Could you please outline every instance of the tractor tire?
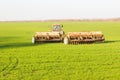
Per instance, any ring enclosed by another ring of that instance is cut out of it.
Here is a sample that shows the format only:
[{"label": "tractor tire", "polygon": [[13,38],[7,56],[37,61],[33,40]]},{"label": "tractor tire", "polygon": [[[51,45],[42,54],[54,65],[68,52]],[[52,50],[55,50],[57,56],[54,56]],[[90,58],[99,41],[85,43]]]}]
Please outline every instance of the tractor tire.
[{"label": "tractor tire", "polygon": [[69,44],[69,40],[68,37],[65,37],[64,40],[64,44],[67,44],[65,45]]}]

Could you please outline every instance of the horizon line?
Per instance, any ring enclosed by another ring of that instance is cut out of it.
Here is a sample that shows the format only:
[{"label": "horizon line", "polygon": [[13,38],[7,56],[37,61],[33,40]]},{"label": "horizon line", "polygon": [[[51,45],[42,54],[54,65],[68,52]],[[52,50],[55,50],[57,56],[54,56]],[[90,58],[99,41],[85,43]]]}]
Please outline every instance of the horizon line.
[{"label": "horizon line", "polygon": [[68,18],[64,19],[37,19],[39,20],[35,19],[31,20],[33,19],[27,20],[28,19],[24,20],[0,20],[0,22],[34,22],[39,21],[37,22],[42,22],[55,21],[120,21],[120,17],[115,17],[117,18],[96,18],[88,19],[90,18],[86,19],[88,18],[82,19],[73,19],[75,18],[67,19]]}]

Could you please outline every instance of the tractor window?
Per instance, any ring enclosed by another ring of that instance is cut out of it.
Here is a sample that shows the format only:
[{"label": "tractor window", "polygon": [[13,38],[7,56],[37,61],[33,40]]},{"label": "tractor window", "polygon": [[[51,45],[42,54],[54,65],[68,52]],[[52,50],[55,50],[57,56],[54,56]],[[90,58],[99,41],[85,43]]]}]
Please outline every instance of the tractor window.
[{"label": "tractor window", "polygon": [[56,31],[62,30],[60,29],[62,28],[58,25],[54,25],[56,26],[53,26],[53,30]]}]

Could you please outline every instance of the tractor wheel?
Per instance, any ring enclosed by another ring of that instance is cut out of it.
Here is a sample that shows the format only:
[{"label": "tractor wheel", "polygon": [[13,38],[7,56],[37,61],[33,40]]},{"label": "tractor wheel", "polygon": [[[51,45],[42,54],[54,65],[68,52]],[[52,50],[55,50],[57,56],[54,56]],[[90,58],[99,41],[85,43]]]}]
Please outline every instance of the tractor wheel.
[{"label": "tractor wheel", "polygon": [[35,37],[32,37],[32,43],[35,44]]},{"label": "tractor wheel", "polygon": [[64,39],[64,44],[69,44],[69,40],[66,36]]}]

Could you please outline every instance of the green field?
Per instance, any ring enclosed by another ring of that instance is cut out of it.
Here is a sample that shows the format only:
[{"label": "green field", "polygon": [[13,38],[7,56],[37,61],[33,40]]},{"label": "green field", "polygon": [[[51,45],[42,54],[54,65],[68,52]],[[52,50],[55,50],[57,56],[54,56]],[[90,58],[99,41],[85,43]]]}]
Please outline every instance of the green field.
[{"label": "green field", "polygon": [[[0,80],[120,80],[120,22],[0,22]],[[62,43],[52,43],[32,44],[31,41],[31,37],[38,31],[50,31],[51,27],[51,24],[55,24],[53,23],[63,24],[64,26],[63,28],[66,33],[68,32],[87,31],[101,31],[104,33],[106,40],[104,43],[84,44],[76,45],[65,45]]]}]

